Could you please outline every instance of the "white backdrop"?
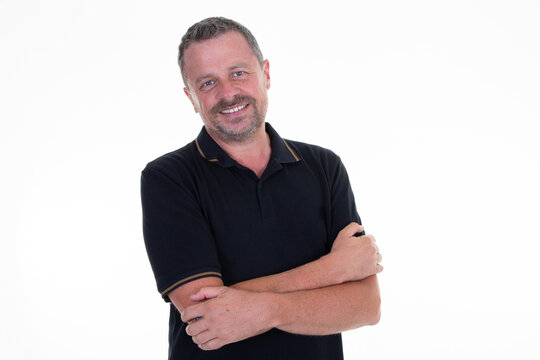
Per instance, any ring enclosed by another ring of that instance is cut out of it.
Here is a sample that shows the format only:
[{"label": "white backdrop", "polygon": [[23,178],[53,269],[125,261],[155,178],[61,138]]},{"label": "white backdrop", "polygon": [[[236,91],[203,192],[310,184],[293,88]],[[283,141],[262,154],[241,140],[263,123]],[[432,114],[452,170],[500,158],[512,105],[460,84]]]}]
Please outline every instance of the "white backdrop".
[{"label": "white backdrop", "polygon": [[540,358],[537,326],[540,321],[538,281],[540,178],[539,144],[540,98],[540,5],[539,1],[326,1],[284,2],[226,1],[37,1],[0,0],[0,359],[166,359],[168,308],[157,292],[142,240],[139,177],[145,163],[194,139],[202,124],[184,95],[176,60],[176,46],[188,26],[205,17],[219,15],[234,18],[252,30],[271,65],[272,85],[268,118],[283,137],[322,145],[339,153],[348,169],[360,213],[368,231],[377,237],[386,269],[380,277],[383,316],[380,324],[344,334],[347,359],[407,359]]}]

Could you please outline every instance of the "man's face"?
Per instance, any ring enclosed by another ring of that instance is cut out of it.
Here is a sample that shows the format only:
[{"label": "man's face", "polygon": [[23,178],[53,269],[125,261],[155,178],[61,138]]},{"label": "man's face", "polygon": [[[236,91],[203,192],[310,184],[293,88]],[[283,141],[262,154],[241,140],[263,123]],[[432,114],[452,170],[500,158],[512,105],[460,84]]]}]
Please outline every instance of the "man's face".
[{"label": "man's face", "polygon": [[230,31],[218,37],[192,44],[186,50],[184,56],[184,71],[187,83],[184,91],[192,103],[196,112],[199,113],[207,129],[215,136],[225,142],[241,142],[250,138],[264,122],[268,103],[267,92],[270,86],[269,63],[265,60],[262,67],[243,36],[235,31]]}]

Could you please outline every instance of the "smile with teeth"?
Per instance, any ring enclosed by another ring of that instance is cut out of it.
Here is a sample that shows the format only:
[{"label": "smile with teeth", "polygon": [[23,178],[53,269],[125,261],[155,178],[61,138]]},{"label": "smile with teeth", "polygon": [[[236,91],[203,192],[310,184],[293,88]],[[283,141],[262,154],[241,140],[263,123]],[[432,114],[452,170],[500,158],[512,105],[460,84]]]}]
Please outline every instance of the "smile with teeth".
[{"label": "smile with teeth", "polygon": [[246,104],[244,105],[238,106],[231,109],[225,110],[220,111],[220,113],[225,114],[229,114],[237,112],[245,108],[248,104]]}]

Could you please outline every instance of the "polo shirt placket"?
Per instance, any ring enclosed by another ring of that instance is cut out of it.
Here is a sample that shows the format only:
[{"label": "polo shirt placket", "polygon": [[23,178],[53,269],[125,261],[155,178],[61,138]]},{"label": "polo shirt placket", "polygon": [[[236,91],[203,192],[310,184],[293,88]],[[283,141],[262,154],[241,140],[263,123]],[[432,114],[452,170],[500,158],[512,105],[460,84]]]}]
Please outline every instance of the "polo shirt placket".
[{"label": "polo shirt placket", "polygon": [[[264,182],[277,172],[283,169],[283,164],[287,164],[296,163],[301,161],[300,157],[293,151],[288,143],[280,137],[270,125],[266,123],[266,128],[271,140],[272,151],[270,160],[260,179],[252,170],[243,166],[228,156],[215,142],[204,129],[201,132],[195,141],[199,154],[208,161],[219,165],[225,168],[235,167],[239,173],[244,175],[253,182],[256,190],[256,197],[259,207],[261,218],[266,218],[269,214],[273,214],[276,210],[272,208],[272,194],[264,191],[265,187]],[[246,189],[246,191],[251,191],[251,189]]]}]

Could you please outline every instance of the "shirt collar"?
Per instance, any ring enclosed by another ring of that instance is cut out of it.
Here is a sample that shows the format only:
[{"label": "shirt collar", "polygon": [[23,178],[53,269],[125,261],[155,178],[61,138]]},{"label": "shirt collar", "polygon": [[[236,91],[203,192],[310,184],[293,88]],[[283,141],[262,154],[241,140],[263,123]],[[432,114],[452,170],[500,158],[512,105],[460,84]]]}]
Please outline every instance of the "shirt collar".
[{"label": "shirt collar", "polygon": [[[216,143],[208,133],[204,125],[195,141],[195,144],[200,155],[208,161],[215,162],[224,167],[234,166],[236,162],[228,156],[224,150]],[[278,134],[269,123],[265,123],[265,129],[270,138],[271,144],[271,158],[280,163],[290,163],[299,162],[301,159],[300,155],[295,151],[290,143],[283,139]]]}]

